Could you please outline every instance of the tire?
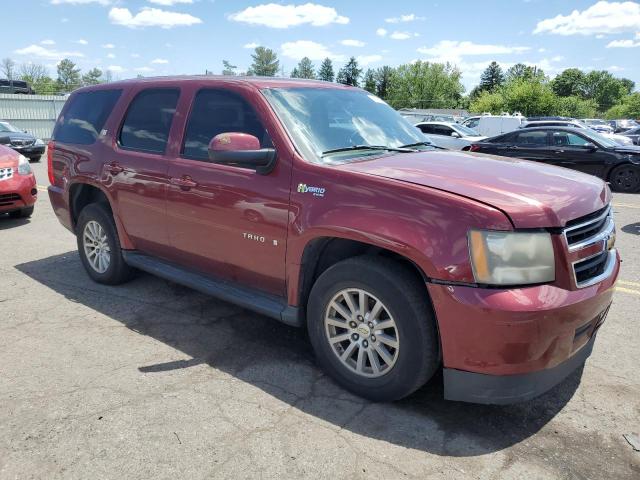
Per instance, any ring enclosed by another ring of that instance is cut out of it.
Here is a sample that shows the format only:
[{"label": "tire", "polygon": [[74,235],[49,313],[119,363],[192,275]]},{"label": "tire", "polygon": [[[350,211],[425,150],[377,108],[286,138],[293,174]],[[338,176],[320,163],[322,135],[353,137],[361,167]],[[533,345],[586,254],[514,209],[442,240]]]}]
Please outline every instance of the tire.
[{"label": "tire", "polygon": [[9,214],[10,218],[15,218],[13,219],[22,218],[27,218],[31,217],[34,211],[34,206],[30,206],[32,207],[27,207],[20,210],[14,211]]},{"label": "tire", "polygon": [[41,155],[37,155],[39,156],[34,156],[29,158],[29,161],[34,162],[39,162],[41,159]]},{"label": "tire", "polygon": [[[397,262],[383,257],[362,256],[341,261],[328,269],[317,279],[310,293],[307,312],[307,326],[311,342],[319,364],[332,378],[349,391],[373,401],[391,401],[405,397],[423,385],[433,376],[440,363],[440,352],[436,321],[425,287],[412,272]],[[355,313],[349,322],[341,322],[347,317],[330,305],[338,303],[344,313],[350,313],[346,295],[350,295],[359,314],[364,310],[358,307],[360,300],[360,290],[365,292],[365,310],[369,311],[362,320]],[[373,329],[369,323],[377,301],[384,305],[373,317]],[[349,338],[342,341],[331,343],[329,337],[343,338],[346,333]],[[381,347],[387,352],[387,361],[376,350]],[[375,329],[389,324],[389,319],[396,325],[392,328]],[[374,363],[381,365],[377,373],[374,368]],[[346,362],[340,359],[339,355],[346,355]],[[356,331],[358,335],[357,342],[353,342]],[[332,318],[326,324],[325,315]],[[396,340],[397,348],[390,346]],[[364,359],[360,363],[360,350]],[[333,326],[335,321],[342,327]]]},{"label": "tire", "polygon": [[[115,285],[123,283],[131,278],[132,270],[124,261],[115,224],[112,215],[107,206],[100,203],[94,203],[86,206],[80,213],[76,229],[78,250],[83,265],[89,276],[97,283]],[[100,260],[93,261],[101,256]],[[92,237],[96,242],[90,241]],[[96,252],[90,256],[91,251]],[[108,256],[108,261],[104,259]]]},{"label": "tire", "polygon": [[613,191],[625,193],[633,193],[640,190],[640,168],[630,164],[626,164],[615,167],[611,172],[608,179]]}]

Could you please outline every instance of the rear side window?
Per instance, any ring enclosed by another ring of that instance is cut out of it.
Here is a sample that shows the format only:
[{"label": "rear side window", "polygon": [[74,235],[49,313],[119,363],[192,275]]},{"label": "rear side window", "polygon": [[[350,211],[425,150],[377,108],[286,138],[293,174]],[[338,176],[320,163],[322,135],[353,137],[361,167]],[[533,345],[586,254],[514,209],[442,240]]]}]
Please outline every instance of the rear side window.
[{"label": "rear side window", "polygon": [[179,89],[149,89],[139,93],[131,103],[124,119],[119,138],[119,143],[122,148],[144,152],[155,153],[164,153],[166,146],[179,95]]},{"label": "rear side window", "polygon": [[53,140],[64,143],[88,145],[94,143],[121,94],[123,90],[98,90],[79,93],[70,98],[70,103],[55,127],[53,135]]},{"label": "rear side window", "polygon": [[199,160],[208,160],[208,145],[212,138],[219,134],[224,133],[236,132],[249,134],[258,138],[262,147],[271,147],[272,143],[263,125],[258,118],[255,111],[248,102],[238,95],[230,91],[205,89],[199,91],[195,97],[185,132],[182,153],[183,157]]},{"label": "rear side window", "polygon": [[524,131],[517,134],[516,141],[517,144],[520,145],[538,147],[543,146],[547,146],[547,131]]}]

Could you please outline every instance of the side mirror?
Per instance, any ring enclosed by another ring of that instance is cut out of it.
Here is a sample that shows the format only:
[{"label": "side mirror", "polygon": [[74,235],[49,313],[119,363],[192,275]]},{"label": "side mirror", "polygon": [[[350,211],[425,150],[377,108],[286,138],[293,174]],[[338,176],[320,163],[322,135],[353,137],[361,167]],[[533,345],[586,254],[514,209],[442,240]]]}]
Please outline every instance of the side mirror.
[{"label": "side mirror", "polygon": [[217,135],[209,142],[208,152],[209,158],[213,163],[231,165],[247,168],[255,169],[258,174],[266,175],[275,167],[276,153],[273,148],[260,148],[260,143],[257,137],[249,134],[237,132],[230,132]]},{"label": "side mirror", "polygon": [[583,147],[584,149],[589,151],[592,152],[596,151],[599,148],[593,143],[589,142],[583,145]]},{"label": "side mirror", "polygon": [[452,132],[451,135],[451,137],[456,138],[461,138],[461,135],[457,132]]}]

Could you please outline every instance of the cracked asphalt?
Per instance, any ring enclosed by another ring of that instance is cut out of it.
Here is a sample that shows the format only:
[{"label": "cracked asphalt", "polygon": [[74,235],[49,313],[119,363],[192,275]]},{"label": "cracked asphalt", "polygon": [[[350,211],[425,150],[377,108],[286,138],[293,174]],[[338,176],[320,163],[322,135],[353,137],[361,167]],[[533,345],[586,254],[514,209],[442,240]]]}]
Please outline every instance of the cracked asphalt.
[{"label": "cracked asphalt", "polygon": [[[316,367],[304,332],[143,273],[126,285],[113,288],[92,283],[81,267],[73,236],[57,223],[45,192],[41,193],[31,221],[0,219],[0,479],[242,478],[261,479],[341,478],[620,479],[640,479],[640,455],[622,438],[625,433],[640,433],[640,195],[614,195],[619,247],[624,259],[618,293],[586,367],[543,396],[529,402],[505,407],[482,406],[443,401],[440,376],[409,398],[392,404],[373,404],[340,389]],[[33,164],[40,185],[46,185],[46,164]]]}]

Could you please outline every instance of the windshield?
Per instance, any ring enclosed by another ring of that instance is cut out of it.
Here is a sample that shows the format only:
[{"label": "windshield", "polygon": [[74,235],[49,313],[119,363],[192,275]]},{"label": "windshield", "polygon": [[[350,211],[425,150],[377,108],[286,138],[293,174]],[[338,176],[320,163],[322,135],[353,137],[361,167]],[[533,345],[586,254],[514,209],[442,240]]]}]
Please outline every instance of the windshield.
[{"label": "windshield", "polygon": [[[410,144],[429,143],[429,139],[408,121],[379,98],[364,91],[352,89],[318,88],[283,88],[263,89],[263,93],[284,125],[296,146],[304,157],[314,162],[330,164],[368,155],[379,155],[381,151],[362,148],[367,145],[395,148]],[[331,155],[326,155],[330,150],[349,149]]]},{"label": "windshield", "polygon": [[589,129],[581,130],[584,135],[595,141],[604,147],[609,148],[619,147],[619,144],[609,138],[608,138],[593,130]]},{"label": "windshield", "polygon": [[604,122],[606,121],[595,119],[586,119],[585,122],[586,123],[589,125],[604,125],[608,126],[608,123]]},{"label": "windshield", "polygon": [[471,128],[469,128],[465,126],[456,124],[457,125],[451,125],[451,127],[459,133],[463,134],[465,136],[480,136],[480,134],[475,130]]},{"label": "windshield", "polygon": [[20,130],[10,124],[6,122],[0,122],[0,132],[20,132]]}]

